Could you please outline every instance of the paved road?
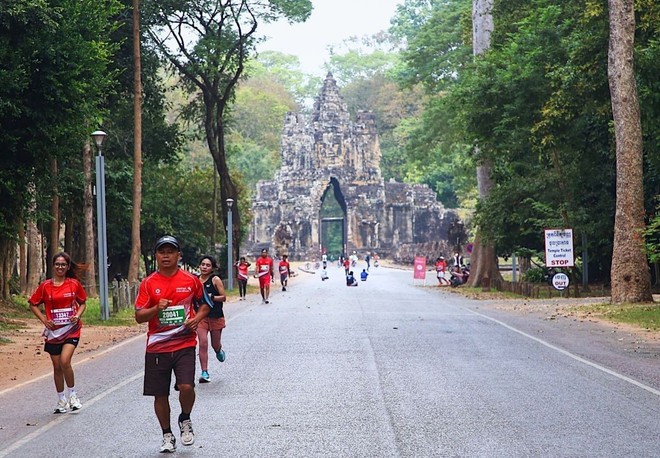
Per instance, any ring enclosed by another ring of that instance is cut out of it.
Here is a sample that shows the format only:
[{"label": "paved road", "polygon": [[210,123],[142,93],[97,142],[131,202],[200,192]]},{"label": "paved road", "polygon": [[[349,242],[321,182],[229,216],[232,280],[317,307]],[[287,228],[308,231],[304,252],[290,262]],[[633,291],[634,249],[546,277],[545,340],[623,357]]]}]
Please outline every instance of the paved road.
[{"label": "paved road", "polygon": [[[413,287],[410,272],[378,268],[356,288],[345,287],[341,272],[333,267],[328,282],[304,272],[294,279],[288,292],[275,291],[270,305],[262,305],[258,299],[227,304],[228,324],[223,341],[228,357],[226,363],[211,362],[212,383],[200,386],[192,418],[198,440],[190,447],[178,446],[180,456],[265,457],[297,457],[626,456],[643,457],[660,456],[660,387],[587,358],[484,311],[475,302],[432,288]],[[0,457],[139,457],[159,455],[160,435],[150,399],[141,396],[144,339],[143,335],[76,366],[77,384],[84,406],[77,414],[51,415],[54,395],[49,377],[0,395]],[[173,393],[174,416],[179,412]]]}]

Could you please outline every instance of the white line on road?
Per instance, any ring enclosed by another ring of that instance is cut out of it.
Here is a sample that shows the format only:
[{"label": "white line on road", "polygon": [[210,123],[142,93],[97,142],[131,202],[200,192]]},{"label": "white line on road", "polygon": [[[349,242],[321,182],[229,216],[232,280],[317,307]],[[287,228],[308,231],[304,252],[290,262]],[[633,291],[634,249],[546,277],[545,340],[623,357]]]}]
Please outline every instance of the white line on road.
[{"label": "white line on road", "polygon": [[575,360],[599,370],[622,380],[645,390],[657,396],[660,396],[660,391],[631,378],[588,360],[531,335],[524,332],[496,319],[475,311],[467,309],[472,313],[479,316],[494,322],[506,328],[543,345]]},{"label": "white line on road", "polygon": [[[144,338],[144,332],[135,336],[125,340],[117,344],[111,346],[97,353],[94,353],[80,360],[75,361],[72,365],[75,366],[82,364],[89,360],[97,358],[107,353],[123,346],[130,343],[139,338]],[[40,380],[46,377],[52,377],[52,371],[27,381],[18,384],[9,388],[0,391],[0,396],[1,396],[11,391]]]},{"label": "white line on road", "polygon": [[[2,451],[0,451],[0,458],[6,457],[9,454],[18,449],[32,440],[56,426],[65,421],[68,415],[77,415],[74,413],[70,414],[62,414],[52,421],[37,429],[32,432]],[[86,409],[107,396],[120,389],[143,376],[143,370],[137,373],[111,388],[99,394],[85,403],[85,407]]]}]

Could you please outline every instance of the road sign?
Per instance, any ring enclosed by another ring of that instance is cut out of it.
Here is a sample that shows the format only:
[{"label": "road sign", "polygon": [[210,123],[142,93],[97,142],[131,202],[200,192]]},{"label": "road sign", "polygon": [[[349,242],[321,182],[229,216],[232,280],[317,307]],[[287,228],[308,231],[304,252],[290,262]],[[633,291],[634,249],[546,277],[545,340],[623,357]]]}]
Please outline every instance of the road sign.
[{"label": "road sign", "polygon": [[426,257],[414,257],[414,279],[420,279],[424,280],[426,276]]},{"label": "road sign", "polygon": [[569,279],[568,275],[565,274],[560,272],[553,275],[552,280],[552,284],[554,288],[560,291],[564,290],[565,289],[569,286]]},{"label": "road sign", "polygon": [[573,267],[574,263],[573,240],[572,229],[545,229],[545,261],[547,267]]}]

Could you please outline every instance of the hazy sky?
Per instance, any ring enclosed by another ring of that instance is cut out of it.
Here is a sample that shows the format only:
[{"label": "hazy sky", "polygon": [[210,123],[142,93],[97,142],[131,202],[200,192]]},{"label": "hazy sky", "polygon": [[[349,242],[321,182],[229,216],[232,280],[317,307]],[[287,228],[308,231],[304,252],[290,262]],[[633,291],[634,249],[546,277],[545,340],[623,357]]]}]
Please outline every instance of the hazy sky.
[{"label": "hazy sky", "polygon": [[312,0],[314,8],[310,17],[305,23],[290,25],[285,22],[270,24],[260,25],[260,32],[270,37],[268,41],[259,46],[259,51],[272,50],[298,56],[301,63],[301,70],[321,77],[325,76],[322,66],[328,58],[328,45],[338,44],[347,37],[369,35],[389,28],[389,20],[394,14],[396,7],[402,0]]}]

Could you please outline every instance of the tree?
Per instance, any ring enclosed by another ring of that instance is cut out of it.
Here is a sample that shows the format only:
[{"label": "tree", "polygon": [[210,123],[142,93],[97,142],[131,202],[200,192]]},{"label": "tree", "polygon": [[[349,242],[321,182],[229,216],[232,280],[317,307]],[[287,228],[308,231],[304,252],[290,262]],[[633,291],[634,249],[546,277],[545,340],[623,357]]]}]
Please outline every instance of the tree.
[{"label": "tree", "polygon": [[633,0],[609,0],[610,35],[608,72],[615,132],[617,173],[616,186],[617,193],[611,278],[613,302],[652,302],[649,271],[644,246],[644,209],[642,135],[639,105],[633,65],[634,61],[635,13]]},{"label": "tree", "polygon": [[[472,269],[468,285],[475,287],[481,286],[484,282],[494,279],[501,279],[497,259],[495,247],[492,242],[484,238],[477,229],[471,261]],[[494,29],[493,14],[492,16],[494,0],[473,0],[473,49],[475,57],[485,53],[490,47],[491,35]],[[486,154],[481,154],[479,145],[475,145],[476,154],[479,158],[476,173],[479,198],[482,202],[487,200],[494,186],[493,175],[493,166],[492,159]]]},{"label": "tree", "polygon": [[134,66],[134,131],[133,190],[131,236],[131,252],[128,275],[129,282],[137,282],[138,278],[141,247],[141,237],[140,233],[142,196],[142,81],[141,77],[140,26],[139,0],[133,0],[133,27],[132,27]]},{"label": "tree", "polygon": [[[182,82],[190,93],[194,95],[187,112],[190,117],[198,119],[203,126],[207,144],[220,178],[220,193],[223,219],[227,228],[227,199],[239,200],[238,191],[227,165],[225,134],[228,110],[238,83],[245,69],[246,60],[254,51],[258,21],[269,21],[282,17],[294,22],[304,21],[310,15],[312,6],[309,0],[284,1],[280,0],[257,1],[247,0],[225,0],[221,1],[207,0],[175,1],[169,2],[150,2],[153,12],[149,34],[161,53],[182,77]],[[235,232],[233,240],[240,241],[241,223],[238,204],[232,207]],[[236,243],[236,256],[240,243]]]},{"label": "tree", "polygon": [[[77,153],[89,134],[86,123],[98,114],[111,79],[107,71],[109,61],[115,49],[108,37],[114,25],[113,16],[118,10],[118,4],[114,0],[92,1],[61,0],[52,2],[30,1],[1,2],[0,11],[0,99],[0,152],[3,165],[0,174],[0,300],[9,301],[17,236],[20,232],[20,224],[28,222],[31,242],[37,240],[28,221],[32,220],[42,227],[42,222],[50,222],[46,209],[51,206],[53,183],[43,177],[49,177],[48,168],[52,157],[56,158],[62,179],[58,181],[58,193],[66,194],[70,185],[66,182],[76,169],[80,176],[80,157]],[[71,174],[63,174],[68,167]]]}]

